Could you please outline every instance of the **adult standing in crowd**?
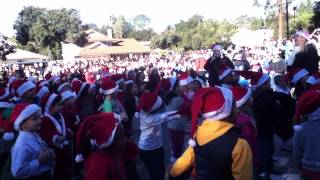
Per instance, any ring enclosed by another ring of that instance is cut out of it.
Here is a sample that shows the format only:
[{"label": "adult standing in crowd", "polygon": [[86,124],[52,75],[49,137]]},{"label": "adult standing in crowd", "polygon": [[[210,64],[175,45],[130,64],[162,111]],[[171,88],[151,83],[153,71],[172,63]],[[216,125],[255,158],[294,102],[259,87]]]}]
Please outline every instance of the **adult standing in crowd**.
[{"label": "adult standing in crowd", "polygon": [[298,67],[306,69],[309,73],[314,74],[318,72],[319,68],[319,58],[317,50],[314,44],[308,43],[307,44],[309,35],[307,32],[303,31],[299,31],[295,33],[295,46],[291,55],[288,60],[288,70],[289,70],[294,67]]},{"label": "adult standing in crowd", "polygon": [[212,87],[220,84],[219,76],[218,75],[218,70],[223,66],[227,66],[232,69],[234,69],[234,66],[232,62],[228,57],[223,54],[223,48],[221,44],[217,44],[213,45],[213,54],[210,59],[208,59],[204,67],[208,72],[209,73],[209,77],[208,81],[210,86]]}]

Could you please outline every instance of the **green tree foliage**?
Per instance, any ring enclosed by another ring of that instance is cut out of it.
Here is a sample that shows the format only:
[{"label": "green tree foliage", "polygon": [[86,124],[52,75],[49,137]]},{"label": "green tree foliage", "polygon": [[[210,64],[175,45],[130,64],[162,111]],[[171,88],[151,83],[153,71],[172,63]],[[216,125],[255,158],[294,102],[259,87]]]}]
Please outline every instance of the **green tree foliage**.
[{"label": "green tree foliage", "polygon": [[151,22],[151,20],[148,16],[141,14],[136,16],[135,16],[133,20],[133,24],[135,29],[138,30],[143,30],[147,28]]},{"label": "green tree foliage", "polygon": [[154,37],[151,42],[152,48],[156,48],[167,49],[165,48],[176,49],[176,48],[185,50],[194,49],[199,49],[206,48],[210,47],[213,43],[218,42],[226,42],[230,41],[231,36],[237,31],[237,25],[226,20],[219,21],[211,20],[213,19],[205,20],[201,15],[194,15],[186,21],[181,21],[173,26],[169,26],[164,32],[159,35]]},{"label": "green tree foliage", "polygon": [[129,33],[128,38],[133,38],[139,41],[149,41],[152,37],[156,35],[156,34],[153,30],[152,28],[148,28],[150,29],[134,30],[133,30]]},{"label": "green tree foliage", "polygon": [[113,27],[115,38],[126,38],[130,35],[129,34],[133,29],[133,28],[132,24],[131,24],[125,20],[124,16],[121,15],[117,17],[114,23]]},{"label": "green tree foliage", "polygon": [[85,36],[82,30],[81,22],[79,12],[73,9],[56,9],[50,10],[31,7],[25,7],[19,14],[14,26],[17,32],[16,37],[19,47],[33,51],[39,53],[48,54],[50,58],[55,59],[61,58],[61,42],[72,42],[79,43],[80,45],[85,43]]},{"label": "green tree foliage", "polygon": [[300,2],[302,3],[298,6],[297,11],[296,21],[294,25],[293,25],[295,29],[301,29],[299,28],[307,29],[310,25],[312,18],[314,14],[313,9],[313,5],[311,1],[312,0],[306,0],[306,2]]},{"label": "green tree foliage", "polygon": [[313,11],[314,15],[312,16],[311,21],[314,26],[314,28],[319,28],[320,26],[320,1],[318,1],[314,3]]}]

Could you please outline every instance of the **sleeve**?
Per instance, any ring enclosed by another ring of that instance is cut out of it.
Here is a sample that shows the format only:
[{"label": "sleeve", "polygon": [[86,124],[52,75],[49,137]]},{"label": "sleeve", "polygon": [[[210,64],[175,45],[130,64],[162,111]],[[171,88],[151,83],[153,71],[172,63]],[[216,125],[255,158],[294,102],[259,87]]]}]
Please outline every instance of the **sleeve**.
[{"label": "sleeve", "polygon": [[238,139],[238,141],[232,153],[232,157],[233,161],[232,166],[232,173],[235,180],[241,180],[248,179],[248,180],[253,178],[253,168],[252,155],[251,150],[247,142],[243,139]]},{"label": "sleeve", "polygon": [[210,63],[212,57],[210,57],[206,62],[204,66],[204,69],[208,71],[211,69],[212,65],[211,61]]},{"label": "sleeve", "polygon": [[41,130],[40,128],[40,133],[39,133],[41,137],[49,146],[54,147],[52,146],[58,147],[62,146],[56,142],[56,140],[59,135],[59,134],[56,129],[52,122],[47,118],[45,116],[42,121]]},{"label": "sleeve", "polygon": [[293,146],[293,154],[298,165],[299,166],[301,166],[303,153],[303,148],[301,134],[302,129],[302,125],[295,125],[294,128]]},{"label": "sleeve", "polygon": [[113,112],[112,109],[112,105],[110,101],[108,100],[106,100],[103,104],[103,112]]},{"label": "sleeve", "polygon": [[[112,166],[110,161],[105,159],[95,158],[90,158],[92,159],[87,159],[87,161],[85,163],[85,179],[90,180],[101,180],[112,179]],[[101,168],[102,167],[104,168]]]},{"label": "sleeve", "polygon": [[171,176],[176,177],[182,174],[192,167],[194,165],[195,159],[194,149],[192,147],[188,147],[181,157],[174,163],[169,172]]},{"label": "sleeve", "polygon": [[35,175],[39,173],[39,161],[36,159],[30,160],[30,156],[31,154],[30,150],[25,147],[20,147],[18,148],[13,148],[12,151],[11,156],[12,158],[11,171],[14,177],[19,178],[24,178],[29,177]]}]

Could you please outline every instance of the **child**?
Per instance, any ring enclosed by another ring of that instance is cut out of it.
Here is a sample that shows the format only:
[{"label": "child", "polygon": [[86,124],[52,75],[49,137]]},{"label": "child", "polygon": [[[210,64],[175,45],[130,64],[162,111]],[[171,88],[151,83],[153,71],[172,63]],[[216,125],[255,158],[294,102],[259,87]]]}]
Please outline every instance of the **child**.
[{"label": "child", "polygon": [[[85,180],[118,180],[135,179],[138,177],[132,177],[128,164],[136,158],[138,151],[136,145],[129,141],[125,136],[124,128],[120,121],[119,115],[112,113],[99,113],[89,117],[81,124],[76,136],[76,150],[79,154],[77,155],[76,160],[78,162],[84,159]],[[84,156],[83,151],[84,149],[88,149],[86,140],[90,140],[92,153]]]},{"label": "child", "polygon": [[[195,165],[196,179],[234,179],[239,180],[252,178],[252,157],[250,148],[247,142],[243,139],[239,138],[233,127],[233,121],[235,114],[235,105],[231,90],[224,88],[214,87],[212,88],[204,88],[197,91],[192,102],[192,132],[194,135],[194,139],[189,141],[189,147],[184,153],[173,165],[169,170],[170,175],[175,177],[180,175]],[[200,112],[205,119],[200,126],[196,128],[196,121]]]},{"label": "child", "polygon": [[320,143],[318,137],[319,137],[320,119],[320,95],[318,91],[311,90],[306,92],[302,94],[297,104],[297,109],[296,116],[300,118],[302,115],[307,120],[300,125],[295,126],[294,131],[294,140],[293,153],[296,159],[298,165],[301,170],[301,172],[303,179],[312,180],[316,180],[320,179]]},{"label": "child", "polygon": [[280,108],[278,116],[278,123],[276,131],[277,135],[283,140],[282,150],[290,151],[292,150],[292,146],[289,142],[289,141],[293,136],[293,125],[292,120],[294,116],[296,104],[296,102],[292,97],[290,93],[290,90],[289,85],[284,75],[278,75],[274,77],[275,89],[274,96]]},{"label": "child", "polygon": [[152,180],[163,180],[165,175],[164,164],[164,153],[163,146],[161,125],[166,121],[176,119],[180,117],[180,115],[173,115],[177,111],[172,111],[164,113],[161,112],[163,106],[162,99],[154,93],[144,93],[141,97],[139,106],[140,110],[140,127],[141,133],[139,141],[138,146],[140,150],[141,158],[148,170],[150,174]]},{"label": "child", "polygon": [[248,143],[250,146],[252,153],[253,157],[254,167],[258,167],[257,154],[257,132],[254,121],[251,114],[251,108],[253,99],[252,98],[252,93],[251,89],[243,87],[237,86],[236,86],[231,89],[236,102],[236,106],[238,111],[238,113],[235,119],[235,126],[239,127],[240,129],[240,133],[241,137],[245,139]]},{"label": "child", "polygon": [[72,155],[70,154],[71,150],[70,144],[72,139],[70,134],[71,130],[67,126],[65,118],[61,112],[63,106],[61,101],[62,97],[61,95],[57,95],[53,93],[46,96],[42,98],[42,106],[44,114],[43,119],[42,126],[40,132],[41,137],[45,140],[50,147],[54,149],[56,156],[56,165],[54,171],[53,180],[69,180],[71,177],[71,173]]},{"label": "child", "polygon": [[39,180],[50,179],[51,172],[53,168],[54,164],[53,158],[55,157],[53,152],[40,137],[37,132],[40,130],[41,124],[40,111],[40,107],[33,104],[21,103],[16,106],[12,112],[11,121],[13,121],[15,130],[19,131],[18,137],[12,149],[11,155],[12,159],[11,170],[14,177],[21,179]]},{"label": "child", "polygon": [[100,93],[104,95],[105,95],[105,99],[103,103],[102,110],[104,112],[113,112],[119,114],[123,115],[121,116],[126,116],[126,113],[123,107],[116,97],[116,93],[119,87],[114,81],[106,79],[104,79],[101,84]]}]

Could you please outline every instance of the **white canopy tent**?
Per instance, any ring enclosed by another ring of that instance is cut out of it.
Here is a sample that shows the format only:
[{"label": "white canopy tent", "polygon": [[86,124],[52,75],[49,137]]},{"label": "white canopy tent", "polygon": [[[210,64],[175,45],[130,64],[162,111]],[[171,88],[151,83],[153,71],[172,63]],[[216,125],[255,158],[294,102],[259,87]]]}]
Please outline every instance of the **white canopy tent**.
[{"label": "white canopy tent", "polygon": [[28,51],[20,49],[16,49],[16,52],[8,55],[6,57],[7,59],[5,63],[8,64],[24,64],[46,62],[49,60],[49,57],[42,55],[38,54]]}]

